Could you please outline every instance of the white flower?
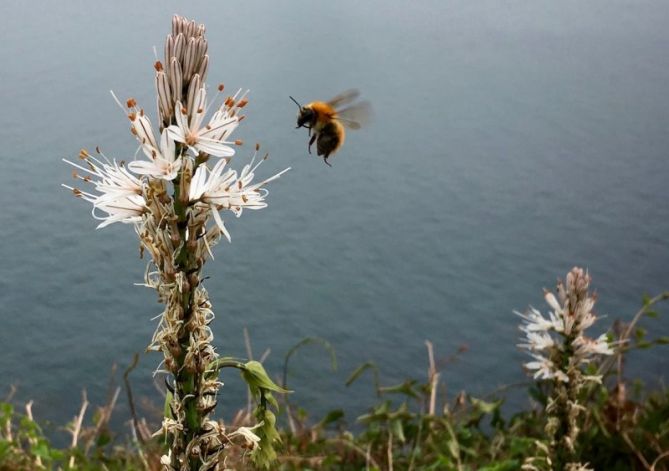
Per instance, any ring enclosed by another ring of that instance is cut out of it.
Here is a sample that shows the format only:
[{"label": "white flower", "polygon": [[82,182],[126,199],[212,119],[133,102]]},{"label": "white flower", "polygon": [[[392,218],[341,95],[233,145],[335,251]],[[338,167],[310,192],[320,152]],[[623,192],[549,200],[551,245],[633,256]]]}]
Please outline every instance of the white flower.
[{"label": "white flower", "polygon": [[228,435],[228,438],[234,438],[235,436],[239,436],[243,437],[252,450],[259,448],[260,437],[252,431],[264,425],[263,420],[261,422],[252,427],[240,427],[232,433]]},{"label": "white flower", "polygon": [[547,331],[553,329],[555,329],[555,325],[552,319],[548,320],[543,317],[539,311],[532,307],[530,307],[528,311],[524,314],[514,310],[514,313],[522,318],[524,323],[522,330],[527,331]]},{"label": "white flower", "polygon": [[[79,157],[87,162],[87,168],[64,159],[62,160],[88,175],[84,176],[74,173],[75,178],[93,184],[95,188],[100,194],[92,194],[66,185],[62,186],[73,191],[75,195],[93,204],[93,209],[92,213],[94,218],[102,221],[96,228],[102,228],[115,222],[136,223],[140,221],[142,216],[146,211],[146,205],[142,193],[142,182],[114,160],[106,163],[94,158],[87,151],[82,150]],[[100,210],[107,215],[99,215],[95,210]]]},{"label": "white flower", "polygon": [[[137,108],[136,103],[134,99],[129,99],[127,103],[132,111],[127,115],[132,124],[131,129],[132,133],[136,136],[144,152],[149,158],[153,158],[154,152],[159,152],[159,147],[155,139],[150,121],[142,109]],[[112,93],[118,104],[122,107],[116,96]]]},{"label": "white flower", "polygon": [[164,455],[162,455],[160,459],[160,463],[165,466],[170,466],[171,464],[171,455],[172,453],[170,449],[168,452],[168,454]]},{"label": "white flower", "polygon": [[[557,287],[557,296],[548,291],[544,290],[544,298],[552,310],[549,314],[549,319],[545,319],[538,311],[532,308],[525,314],[516,313],[524,320],[519,329],[525,333],[524,342],[517,345],[527,350],[536,360],[525,364],[526,368],[534,371],[534,379],[546,379],[555,378],[560,381],[567,382],[574,380],[574,372],[579,366],[592,362],[597,355],[613,355],[612,345],[608,341],[605,334],[595,339],[585,336],[585,330],[593,325],[597,318],[592,311],[597,297],[588,292],[590,277],[583,269],[574,268],[568,273],[566,284],[559,280]],[[541,351],[545,356],[536,353]],[[594,381],[593,377],[586,380]]]},{"label": "white flower", "polygon": [[602,384],[602,376],[600,375],[584,375],[581,377],[583,381],[587,381],[599,384]]},{"label": "white flower", "polygon": [[145,153],[152,160],[148,161],[140,160],[128,163],[128,168],[134,172],[141,175],[146,175],[167,180],[171,180],[175,179],[182,165],[182,161],[181,157],[176,158],[176,149],[174,140],[169,137],[167,130],[163,130],[161,135],[160,148],[153,147],[153,144],[143,144],[142,147]]},{"label": "white flower", "polygon": [[532,354],[536,361],[529,362],[524,365],[528,370],[533,371],[534,369],[533,378],[536,379],[552,379],[554,378],[562,382],[569,382],[568,376],[563,372],[556,368],[552,361],[540,355]]},{"label": "white flower", "polygon": [[268,183],[278,178],[289,169],[285,169],[277,174],[258,183],[251,184],[255,170],[262,161],[252,167],[253,161],[245,166],[239,176],[236,171],[231,169],[224,171],[229,160],[223,159],[217,162],[211,171],[203,164],[198,166],[192,179],[189,194],[190,203],[209,205],[213,217],[220,230],[230,242],[231,239],[218,210],[230,210],[239,218],[244,208],[253,209],[260,209],[267,206],[264,199],[268,192],[263,186]]},{"label": "white flower", "polygon": [[606,334],[602,334],[597,339],[593,339],[582,336],[577,337],[574,341],[573,344],[576,350],[576,354],[584,358],[587,358],[593,355],[612,355],[614,352],[609,343]]},{"label": "white flower", "polygon": [[546,332],[534,332],[521,328],[526,332],[527,343],[519,344],[518,347],[525,348],[531,351],[540,351],[547,350],[556,346],[555,342],[551,336],[551,335]]},{"label": "white flower", "polygon": [[234,142],[224,140],[235,130],[239,122],[239,117],[235,116],[233,109],[235,105],[224,104],[213,114],[208,124],[201,127],[207,109],[206,102],[206,93],[203,86],[198,91],[193,102],[193,109],[189,110],[185,109],[181,102],[177,102],[175,112],[177,125],[172,125],[167,128],[168,133],[174,141],[186,144],[195,157],[201,152],[219,157],[232,157],[236,152],[231,146]]},{"label": "white flower", "polygon": [[549,291],[545,291],[544,297],[547,303],[550,307],[554,309],[555,313],[555,315],[561,315],[563,311],[562,307],[558,302],[554,294]]}]

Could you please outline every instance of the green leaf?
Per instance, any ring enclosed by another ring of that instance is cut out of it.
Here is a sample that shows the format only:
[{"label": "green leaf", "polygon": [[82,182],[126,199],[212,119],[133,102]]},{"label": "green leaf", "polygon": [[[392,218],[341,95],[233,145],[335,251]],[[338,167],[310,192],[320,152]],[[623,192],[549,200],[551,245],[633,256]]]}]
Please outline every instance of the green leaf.
[{"label": "green leaf", "polygon": [[653,318],[657,318],[659,314],[658,313],[657,311],[648,311],[644,314],[648,317]]},{"label": "green leaf", "polygon": [[275,415],[269,410],[259,407],[256,411],[256,418],[262,421],[263,425],[255,430],[260,439],[259,447],[251,453],[251,457],[255,464],[260,468],[269,469],[277,457],[274,447],[274,443],[280,441],[280,437],[275,427],[276,421]]},{"label": "green leaf", "polygon": [[65,451],[55,449],[51,449],[50,454],[50,458],[54,460],[63,460],[66,455]]},{"label": "green leaf", "polygon": [[420,395],[413,386],[418,382],[415,380],[407,380],[402,383],[394,386],[388,386],[380,387],[379,390],[382,393],[396,393],[403,394],[409,397],[416,398],[416,399],[420,398]]},{"label": "green leaf", "polygon": [[365,371],[370,370],[372,371],[374,383],[375,390],[378,392],[380,388],[379,385],[379,370],[375,363],[371,362],[366,362],[354,370],[345,383],[347,387],[357,380]]},{"label": "green leaf", "polygon": [[323,428],[330,424],[338,421],[342,419],[345,415],[344,411],[341,409],[336,409],[328,412],[324,418],[315,426],[318,428]]},{"label": "green leaf", "polygon": [[402,421],[398,419],[391,421],[390,426],[391,433],[402,443],[405,443],[405,438],[403,426]]},{"label": "green leaf", "polygon": [[260,388],[269,391],[273,391],[281,393],[290,393],[291,391],[284,389],[277,385],[270,379],[263,366],[260,362],[252,360],[246,363],[242,371],[242,375],[252,391],[256,388]]},{"label": "green leaf", "polygon": [[173,394],[168,390],[166,394],[164,405],[164,411],[163,413],[164,417],[172,419],[174,418],[171,411],[170,405],[173,399]]},{"label": "green leaf", "polygon": [[446,443],[447,443],[448,450],[452,457],[456,459],[459,457],[459,446],[457,442],[454,438],[449,438],[451,439],[448,439]]},{"label": "green leaf", "polygon": [[456,437],[456,435],[452,427],[448,421],[445,421],[444,424],[450,436],[450,438],[446,441],[447,447],[453,458],[459,461],[460,455],[460,447]]},{"label": "green leaf", "polygon": [[9,418],[13,415],[14,409],[12,405],[8,403],[2,402],[4,403],[0,403],[0,412],[2,413],[1,417],[4,418]]},{"label": "green leaf", "polygon": [[491,414],[499,409],[504,400],[498,400],[493,402],[489,402],[472,397],[469,397],[470,401],[473,407],[485,414]]},{"label": "green leaf", "polygon": [[41,458],[46,459],[50,458],[49,448],[46,441],[41,440],[31,447],[31,452],[36,456]]},{"label": "green leaf", "polygon": [[520,461],[516,460],[507,460],[479,468],[479,471],[514,471],[520,469],[521,465]]},{"label": "green leaf", "polygon": [[103,447],[108,444],[112,442],[112,437],[110,433],[106,431],[102,431],[99,435],[96,441],[96,446],[99,447]]},{"label": "green leaf", "polygon": [[0,440],[0,463],[2,462],[5,457],[9,454],[9,450],[11,449],[11,443],[7,441],[3,440]]},{"label": "green leaf", "polygon": [[669,336],[660,336],[656,341],[657,344],[664,345],[669,344]]}]

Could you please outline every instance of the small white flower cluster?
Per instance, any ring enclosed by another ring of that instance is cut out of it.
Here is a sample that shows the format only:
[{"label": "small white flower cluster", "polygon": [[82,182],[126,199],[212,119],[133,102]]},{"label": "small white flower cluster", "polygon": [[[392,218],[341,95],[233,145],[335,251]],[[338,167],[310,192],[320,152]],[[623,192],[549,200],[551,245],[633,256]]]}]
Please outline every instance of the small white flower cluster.
[{"label": "small white flower cluster", "polygon": [[534,308],[523,314],[516,312],[524,321],[520,328],[525,335],[520,347],[526,349],[535,360],[524,364],[536,380],[552,380],[552,385],[545,409],[547,417],[545,430],[549,440],[548,446],[540,447],[543,456],[528,458],[522,469],[538,469],[535,464],[545,461],[552,470],[551,459],[564,464],[564,469],[586,471],[588,467],[579,463],[577,453],[577,440],[582,425],[579,417],[586,412],[580,393],[587,383],[602,383],[601,375],[587,375],[584,368],[597,360],[600,355],[610,355],[614,353],[611,345],[604,334],[595,339],[586,336],[585,331],[598,319],[593,310],[597,297],[589,293],[591,277],[582,268],[574,267],[567,275],[564,283],[560,280],[557,286],[557,296],[545,290],[545,300],[552,309],[547,318]]},{"label": "small white flower cluster", "polygon": [[[84,162],[80,164],[63,159],[69,164],[75,167],[74,178],[93,184],[96,193],[83,191],[67,185],[63,185],[93,205],[93,216],[100,221],[99,229],[115,222],[140,223],[144,214],[149,213],[155,191],[151,191],[151,180],[160,180],[177,184],[188,197],[186,204],[192,212],[209,212],[223,235],[231,240],[219,211],[228,210],[238,217],[242,214],[243,209],[260,209],[266,207],[265,199],[267,192],[264,186],[282,175],[287,169],[259,182],[253,182],[255,171],[264,159],[255,162],[259,146],[250,162],[245,165],[240,173],[226,167],[235,152],[234,145],[241,145],[240,141],[226,141],[240,122],[239,111],[247,102],[246,98],[236,95],[227,99],[214,113],[207,125],[200,127],[207,108],[205,87],[201,87],[196,93],[195,106],[190,113],[178,103],[176,113],[177,124],[165,127],[157,141],[150,120],[132,99],[127,102],[132,134],[136,136],[147,160],[136,160],[124,165],[108,158],[98,151],[99,157],[93,157],[87,150],[82,150],[79,156]],[[207,165],[208,156],[223,157],[210,169]]]},{"label": "small white flower cluster", "polygon": [[553,379],[566,383],[573,379],[577,371],[582,379],[592,381],[601,381],[601,377],[580,375],[581,367],[590,363],[599,355],[611,355],[613,351],[604,333],[595,340],[586,336],[585,331],[598,319],[593,312],[596,296],[589,294],[588,290],[591,278],[583,269],[575,267],[567,274],[566,283],[559,281],[557,287],[557,297],[547,290],[544,296],[547,303],[553,310],[546,319],[538,310],[531,307],[526,313],[514,312],[524,320],[520,328],[525,335],[524,342],[518,345],[530,353],[534,360],[525,364],[526,368],[532,372],[535,379]]}]

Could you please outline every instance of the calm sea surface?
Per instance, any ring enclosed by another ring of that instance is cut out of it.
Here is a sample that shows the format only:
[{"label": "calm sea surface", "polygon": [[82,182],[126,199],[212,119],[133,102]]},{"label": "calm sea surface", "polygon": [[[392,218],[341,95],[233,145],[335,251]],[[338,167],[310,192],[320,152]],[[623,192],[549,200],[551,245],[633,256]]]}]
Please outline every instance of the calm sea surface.
[{"label": "calm sea surface", "polygon": [[[213,325],[221,355],[246,356],[242,329],[248,329],[256,358],[271,348],[266,367],[278,375],[288,349],[306,336],[322,336],[337,350],[339,369],[331,374],[326,353],[313,345],[294,355],[289,381],[296,401],[319,414],[331,408],[345,407],[351,420],[374,400],[369,378],[347,389],[343,382],[355,367],[369,359],[379,365],[385,385],[426,374],[425,339],[433,341],[451,397],[463,388],[480,395],[523,379],[515,309],[546,308],[541,293],[576,264],[589,268],[599,295],[598,310],[607,317],[592,330],[599,334],[617,318],[630,319],[645,293],[656,294],[669,286],[669,2],[639,0],[473,1],[267,2],[159,2],[2,2],[0,41],[0,322],[0,397],[15,383],[21,400],[34,399],[36,416],[63,422],[75,414],[84,387],[94,403],[104,400],[113,363],[123,369],[150,341],[160,309],[153,292],[132,284],[142,281],[144,269],[132,227],[119,225],[96,231],[89,207],[59,186],[70,181],[70,168],[60,160],[99,145],[109,156],[131,160],[136,148],[125,119],[108,92],[137,99],[154,116],[153,45],[161,52],[173,12],[206,22],[211,62],[209,83],[251,89],[252,102],[238,136],[250,143],[260,141],[273,157],[261,168],[266,175],[289,166],[294,169],[270,187],[269,208],[228,221],[234,243],[217,246],[207,284],[218,316]],[[302,101],[327,98],[349,87],[358,87],[376,110],[369,129],[351,134],[330,168],[306,152],[307,131],[293,129],[296,109],[288,94]],[[669,370],[667,347],[632,356],[627,373],[654,383]],[[159,354],[144,354],[132,378],[135,396],[154,396],[150,373],[160,361]],[[244,400],[240,378],[227,374],[222,413],[228,417]],[[669,335],[669,309],[662,318],[644,323],[655,335]],[[470,349],[455,362],[446,361],[462,344]],[[118,418],[128,418],[124,401]],[[527,400],[522,393],[515,400],[521,407]]]}]

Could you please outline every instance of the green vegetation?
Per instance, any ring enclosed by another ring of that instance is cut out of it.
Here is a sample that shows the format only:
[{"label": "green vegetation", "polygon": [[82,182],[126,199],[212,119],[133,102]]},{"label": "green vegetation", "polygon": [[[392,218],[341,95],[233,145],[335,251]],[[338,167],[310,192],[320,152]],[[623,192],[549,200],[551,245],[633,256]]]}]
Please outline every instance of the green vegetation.
[{"label": "green vegetation", "polygon": [[[269,393],[283,391],[267,378],[259,363],[222,359],[220,367],[239,367],[260,386],[254,394],[260,406],[266,401],[278,405],[280,441],[275,447],[277,458],[269,468],[284,470],[324,469],[329,470],[473,470],[500,471],[521,469],[552,469],[546,460],[551,446],[546,432],[547,414],[546,407],[555,385],[550,380],[525,385],[535,406],[506,418],[501,412],[504,390],[483,400],[464,393],[447,402],[442,396],[443,385],[435,365],[431,344],[426,341],[429,361],[428,377],[423,380],[411,379],[390,387],[382,385],[382,374],[372,362],[364,364],[350,375],[348,385],[368,374],[373,375],[376,398],[370,393],[371,406],[366,414],[351,421],[342,410],[332,410],[319,420],[312,420],[284,394],[276,401]],[[615,355],[589,368],[604,375],[603,384],[593,383],[579,392],[580,432],[574,446],[581,468],[560,467],[566,469],[624,470],[669,470],[669,389],[648,390],[641,382],[624,380],[629,373],[623,371],[626,354],[635,349],[653,347],[667,343],[665,337],[647,338],[646,330],[635,326],[640,317],[657,317],[654,305],[669,296],[665,293],[655,298],[645,300],[643,307],[629,325],[618,322],[611,336],[620,340],[629,337]],[[150,436],[159,426],[149,427],[145,420],[134,420],[133,434],[114,434],[107,425],[118,396],[118,391],[107,404],[98,409],[89,420],[85,420],[88,403],[85,397],[78,417],[65,427],[72,437],[71,446],[58,448],[51,443],[32,415],[30,403],[20,408],[10,399],[0,403],[0,471],[45,469],[116,470],[159,470],[167,449],[163,436]],[[226,434],[230,440],[224,469],[255,469],[249,454],[258,447],[251,441],[253,426],[264,420],[268,409],[263,406],[255,410],[243,410],[227,425]],[[316,343],[327,349],[335,366],[334,350],[322,339],[306,339],[286,354],[286,372],[291,355],[304,345]],[[350,422],[355,422],[355,432],[351,431]]]}]

